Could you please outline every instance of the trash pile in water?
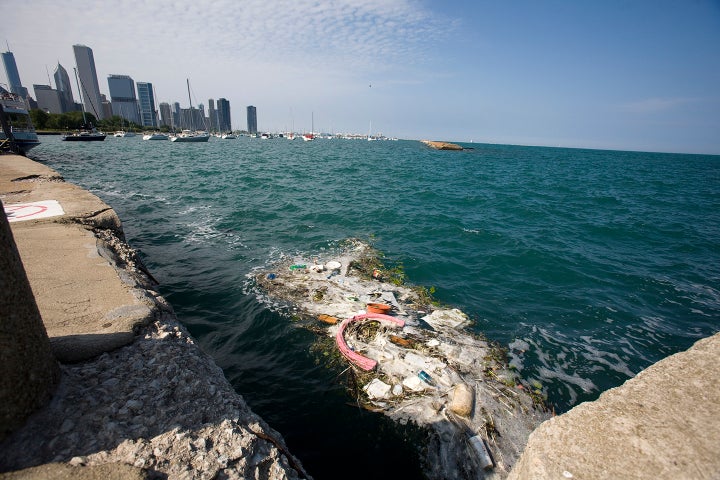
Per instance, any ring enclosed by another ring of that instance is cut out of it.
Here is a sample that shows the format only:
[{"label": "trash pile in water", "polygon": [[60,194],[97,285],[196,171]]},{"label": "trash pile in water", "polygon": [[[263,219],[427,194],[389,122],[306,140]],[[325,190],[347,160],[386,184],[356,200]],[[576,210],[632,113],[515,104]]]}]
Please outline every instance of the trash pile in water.
[{"label": "trash pile in water", "polygon": [[531,432],[551,415],[544,406],[541,389],[522,384],[508,366],[504,350],[464,328],[472,323],[461,310],[434,305],[427,288],[405,286],[400,271],[385,268],[378,253],[366,243],[353,239],[345,242],[341,251],[325,254],[328,258],[293,259],[278,263],[272,271],[255,272],[252,277],[267,296],[293,305],[299,314],[313,321],[312,328],[334,339],[337,350],[349,364],[359,387],[356,391],[358,403],[369,410],[380,412],[403,424],[411,422],[429,429],[430,444],[424,449],[427,478],[504,478],[518,459]]}]

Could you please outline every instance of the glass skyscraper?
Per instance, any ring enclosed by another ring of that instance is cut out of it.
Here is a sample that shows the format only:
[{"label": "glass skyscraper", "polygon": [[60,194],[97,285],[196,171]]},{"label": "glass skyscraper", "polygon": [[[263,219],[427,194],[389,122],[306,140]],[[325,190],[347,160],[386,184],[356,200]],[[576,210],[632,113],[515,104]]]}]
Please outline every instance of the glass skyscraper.
[{"label": "glass skyscraper", "polygon": [[102,100],[100,92],[92,49],[83,45],[73,45],[73,49],[76,61],[77,71],[79,77],[82,101],[85,111],[93,114],[99,119],[104,119],[105,117],[102,106]]},{"label": "glass skyscraper", "polygon": [[247,127],[248,133],[257,134],[257,122],[256,107],[252,106],[247,106]]},{"label": "glass skyscraper", "polygon": [[58,63],[58,64],[54,73],[54,77],[56,88],[59,93],[61,105],[62,113],[74,111],[75,107],[69,75],[63,66]]},{"label": "glass skyscraper", "polygon": [[229,101],[224,98],[217,99],[217,106],[218,128],[220,132],[232,132],[230,109]]},{"label": "glass skyscraper", "polygon": [[136,124],[141,124],[141,122],[135,88],[135,83],[131,77],[127,75],[117,75],[113,74],[108,76],[108,85],[110,93],[112,109],[112,113]]},{"label": "glass skyscraper", "polygon": [[19,95],[26,99],[28,95],[28,90],[24,87],[22,85],[13,52],[8,51],[1,54],[9,84],[10,92]]},{"label": "glass skyscraper", "polygon": [[148,127],[158,127],[155,108],[154,109],[155,102],[152,83],[146,82],[137,82],[137,88],[141,122],[142,125]]}]

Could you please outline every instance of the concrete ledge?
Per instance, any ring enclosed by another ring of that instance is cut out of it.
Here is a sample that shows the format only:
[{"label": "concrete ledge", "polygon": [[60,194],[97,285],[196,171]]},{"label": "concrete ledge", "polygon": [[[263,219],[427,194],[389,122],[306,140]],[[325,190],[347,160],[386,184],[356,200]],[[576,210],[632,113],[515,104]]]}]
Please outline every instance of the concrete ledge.
[{"label": "concrete ledge", "polygon": [[11,228],[55,355],[62,362],[75,362],[90,358],[132,342],[135,332],[140,326],[147,325],[156,315],[156,306],[143,292],[147,279],[132,276],[133,268],[124,268],[128,262],[137,263],[137,259],[127,259],[128,252],[116,251],[124,241],[121,222],[115,212],[95,195],[74,185],[66,183],[58,173],[24,157],[6,155],[0,158],[0,194],[6,207],[18,204],[50,200],[57,200],[65,214],[52,217],[12,222]]},{"label": "concrete ledge", "polygon": [[0,479],[5,480],[35,480],[42,479],[65,480],[143,480],[152,478],[154,476],[147,472],[133,466],[121,463],[117,463],[93,466],[76,466],[60,463],[53,463],[4,474],[0,474]]},{"label": "concrete ledge", "polygon": [[580,404],[566,413],[545,422],[533,432],[521,457],[509,476],[509,480],[574,478],[583,480],[620,478],[625,479],[720,479],[720,333],[698,341],[692,348],[661,360],[618,387],[605,391],[597,401]]}]

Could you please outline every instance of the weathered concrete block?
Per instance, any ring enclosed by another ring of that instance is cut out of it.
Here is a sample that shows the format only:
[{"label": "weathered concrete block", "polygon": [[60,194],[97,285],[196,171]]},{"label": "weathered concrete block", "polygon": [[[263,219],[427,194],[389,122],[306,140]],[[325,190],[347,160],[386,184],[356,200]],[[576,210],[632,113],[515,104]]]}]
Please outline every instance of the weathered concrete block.
[{"label": "weathered concrete block", "polygon": [[59,367],[51,351],[50,343],[22,263],[1,200],[0,203],[0,442],[4,439],[22,424],[30,414],[49,400],[57,384],[60,374]]}]

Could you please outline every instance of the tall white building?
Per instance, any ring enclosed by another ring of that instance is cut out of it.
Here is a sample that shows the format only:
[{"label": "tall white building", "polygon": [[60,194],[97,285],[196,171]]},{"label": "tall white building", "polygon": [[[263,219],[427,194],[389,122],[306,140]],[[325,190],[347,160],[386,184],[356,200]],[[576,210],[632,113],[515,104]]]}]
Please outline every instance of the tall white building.
[{"label": "tall white building", "polygon": [[102,106],[102,102],[92,49],[83,45],[73,45],[73,49],[75,57],[80,84],[81,95],[83,106],[85,111],[93,114],[99,119],[104,119],[105,117]]}]

